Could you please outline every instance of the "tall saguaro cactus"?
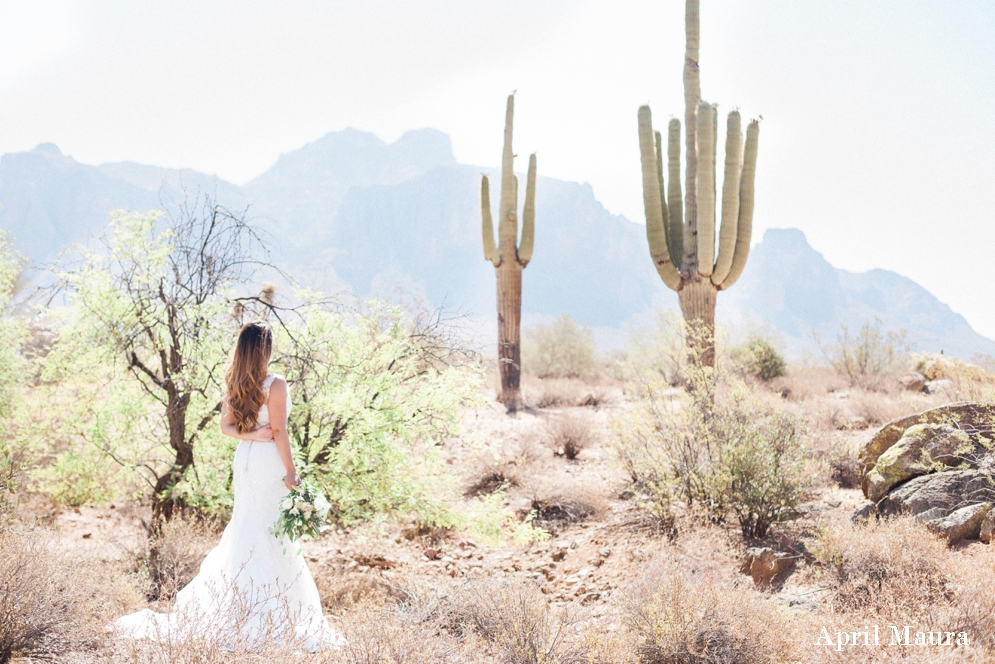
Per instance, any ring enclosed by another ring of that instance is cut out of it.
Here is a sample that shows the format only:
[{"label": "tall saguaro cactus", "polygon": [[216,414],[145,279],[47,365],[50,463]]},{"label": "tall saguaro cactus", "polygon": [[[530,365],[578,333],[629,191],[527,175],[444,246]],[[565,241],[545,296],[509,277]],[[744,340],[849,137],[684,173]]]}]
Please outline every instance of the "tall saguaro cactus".
[{"label": "tall saguaro cactus", "polygon": [[513,131],[514,95],[508,95],[502,161],[498,240],[496,245],[490,206],[489,183],[486,175],[482,176],[481,190],[482,226],[484,257],[494,264],[497,280],[498,339],[498,352],[501,387],[500,400],[511,414],[521,408],[520,383],[521,364],[520,351],[520,335],[522,271],[531,260],[534,243],[536,160],[535,153],[530,156],[523,213],[523,223],[520,246],[518,242],[517,205],[518,180],[513,171],[512,135]]},{"label": "tall saguaro cactus", "polygon": [[664,189],[662,135],[654,131],[649,105],[640,106],[638,120],[646,230],[651,257],[664,283],[677,293],[685,322],[703,326],[701,358],[709,366],[714,365],[714,316],[717,292],[729,288],[738,280],[746,264],[750,248],[759,124],[755,119],[747,126],[744,147],[740,114],[735,110],[728,114],[718,247],[716,255],[716,186],[717,110],[714,105],[701,101],[698,57],[699,41],[699,0],[685,0],[686,49],[684,71],[686,160],[684,206],[682,211],[680,177],[680,119],[674,118],[669,121],[667,150],[669,189]]}]

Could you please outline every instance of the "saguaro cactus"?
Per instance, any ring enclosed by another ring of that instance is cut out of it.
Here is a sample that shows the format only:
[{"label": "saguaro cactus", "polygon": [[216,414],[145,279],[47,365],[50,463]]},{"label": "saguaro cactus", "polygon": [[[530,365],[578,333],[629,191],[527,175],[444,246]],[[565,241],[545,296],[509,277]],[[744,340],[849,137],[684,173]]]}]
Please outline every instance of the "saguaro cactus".
[{"label": "saguaro cactus", "polygon": [[680,166],[680,119],[670,119],[668,130],[668,164],[669,190],[664,189],[662,135],[654,131],[649,105],[639,107],[638,123],[647,238],[651,257],[664,283],[678,294],[682,314],[687,322],[703,326],[701,357],[710,366],[714,364],[714,315],[717,292],[728,288],[737,281],[745,267],[750,247],[759,124],[755,119],[747,126],[744,146],[739,112],[735,110],[728,114],[720,228],[716,256],[716,177],[717,111],[714,105],[701,101],[698,57],[699,37],[699,0],[686,0],[686,48],[684,70],[686,156],[684,210],[681,206]]},{"label": "saguaro cactus", "polygon": [[509,94],[507,102],[502,165],[499,217],[498,244],[495,243],[489,193],[489,182],[486,175],[482,176],[481,191],[482,226],[484,257],[494,264],[497,279],[498,355],[502,389],[500,399],[510,414],[521,408],[520,383],[521,364],[520,351],[520,335],[522,271],[531,260],[534,243],[536,160],[535,153],[530,156],[524,205],[521,241],[518,246],[517,203],[518,180],[513,171],[514,155],[512,151],[514,96]]}]

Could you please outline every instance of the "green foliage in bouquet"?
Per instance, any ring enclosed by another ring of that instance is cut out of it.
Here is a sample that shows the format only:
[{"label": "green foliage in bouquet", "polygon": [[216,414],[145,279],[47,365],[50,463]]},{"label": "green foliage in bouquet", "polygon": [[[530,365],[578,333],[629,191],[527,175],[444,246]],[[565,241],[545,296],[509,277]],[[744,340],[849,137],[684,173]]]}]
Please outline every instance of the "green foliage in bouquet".
[{"label": "green foliage in bouquet", "polygon": [[328,527],[329,510],[331,506],[321,491],[310,480],[305,480],[300,484],[292,488],[280,505],[281,515],[270,531],[278,539],[285,537],[294,542],[300,539],[318,538]]}]

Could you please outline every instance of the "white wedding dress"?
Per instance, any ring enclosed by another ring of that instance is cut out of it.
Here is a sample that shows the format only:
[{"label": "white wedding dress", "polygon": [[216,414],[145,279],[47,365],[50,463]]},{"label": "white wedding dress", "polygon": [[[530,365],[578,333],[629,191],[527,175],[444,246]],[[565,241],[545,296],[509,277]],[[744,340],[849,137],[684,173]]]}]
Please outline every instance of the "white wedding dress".
[{"label": "white wedding dress", "polygon": [[[344,638],[330,627],[323,615],[319,595],[298,543],[283,537],[279,539],[269,531],[280,516],[280,501],[289,493],[284,483],[284,468],[274,442],[241,441],[233,461],[234,505],[231,520],[225,529],[220,542],[205,558],[196,577],[178,593],[171,613],[159,613],[147,609],[119,618],[113,625],[120,635],[166,642],[177,642],[211,637],[224,647],[244,649],[283,642],[310,651],[340,647],[345,644]],[[258,414],[259,427],[269,424],[268,407],[264,403]],[[270,372],[264,384],[266,396],[276,375]],[[287,410],[289,415],[291,405],[288,393]]]}]

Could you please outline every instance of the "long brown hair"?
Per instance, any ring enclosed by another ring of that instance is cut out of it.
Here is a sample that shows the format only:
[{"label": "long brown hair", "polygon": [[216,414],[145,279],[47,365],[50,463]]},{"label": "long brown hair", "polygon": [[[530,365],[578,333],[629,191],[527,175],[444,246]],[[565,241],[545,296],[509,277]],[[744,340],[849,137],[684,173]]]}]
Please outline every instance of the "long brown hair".
[{"label": "long brown hair", "polygon": [[250,322],[243,326],[239,333],[232,360],[225,377],[227,406],[234,418],[237,431],[245,434],[258,426],[258,411],[267,399],[263,389],[273,345],[272,331],[266,322]]}]

